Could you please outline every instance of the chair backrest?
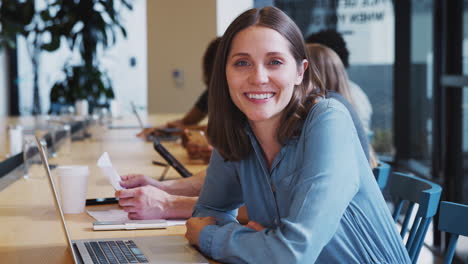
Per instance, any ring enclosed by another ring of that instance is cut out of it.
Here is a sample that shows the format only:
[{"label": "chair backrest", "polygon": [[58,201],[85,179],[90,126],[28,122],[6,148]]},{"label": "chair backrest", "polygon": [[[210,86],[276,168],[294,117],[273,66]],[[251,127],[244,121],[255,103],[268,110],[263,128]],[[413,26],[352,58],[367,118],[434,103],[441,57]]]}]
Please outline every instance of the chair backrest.
[{"label": "chair backrest", "polygon": [[[440,203],[439,218],[439,230],[450,233],[450,240],[444,259],[444,263],[451,263],[455,252],[455,250],[459,235],[468,237],[468,205],[459,204],[451,202],[444,201]],[[468,263],[468,259],[467,257],[466,263]]]},{"label": "chair backrest", "polygon": [[406,244],[406,248],[413,263],[417,261],[424,239],[433,216],[436,214],[441,194],[442,188],[438,185],[424,179],[406,174],[395,172],[390,175],[389,182],[389,192],[392,197],[398,199],[393,214],[394,221],[398,222],[403,204],[408,203],[408,208],[406,211],[400,234],[403,240],[407,232],[413,209],[415,204],[419,205],[418,210],[410,229],[410,233]]},{"label": "chair backrest", "polygon": [[379,165],[375,168],[373,169],[373,173],[376,179],[378,185],[381,190],[383,190],[387,184],[390,173],[391,168],[389,164],[385,163],[386,162],[379,161]]}]

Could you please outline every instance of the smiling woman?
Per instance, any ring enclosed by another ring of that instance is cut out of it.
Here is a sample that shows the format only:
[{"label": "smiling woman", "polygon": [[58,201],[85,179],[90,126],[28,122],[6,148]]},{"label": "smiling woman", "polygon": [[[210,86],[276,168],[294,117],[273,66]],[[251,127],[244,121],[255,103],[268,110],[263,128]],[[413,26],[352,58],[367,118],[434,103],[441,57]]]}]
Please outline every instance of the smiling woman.
[{"label": "smiling woman", "polygon": [[[307,68],[308,62],[304,59],[298,66],[288,49],[289,44],[286,39],[279,33],[272,29],[259,26],[252,26],[242,31],[233,39],[231,51],[228,56],[226,71],[230,95],[234,103],[247,117],[253,129],[257,130],[262,127],[268,126],[268,130],[275,131],[282,111],[287,105],[290,102],[295,86],[301,84],[304,72]],[[259,46],[251,46],[252,42],[257,43]],[[280,51],[288,51],[284,53]]]},{"label": "smiling woman", "polygon": [[[280,124],[282,113],[291,100],[295,86],[302,84],[304,74],[308,64],[306,58],[297,64],[289,49],[289,45],[286,39],[279,33],[272,29],[260,26],[252,26],[238,33],[233,40],[226,67],[226,75],[228,82],[230,97],[239,110],[246,116],[249,124],[261,143],[267,160],[268,167],[270,167],[273,159],[279,151],[281,146],[276,137],[276,132]],[[252,42],[258,44],[253,47]]]},{"label": "smiling woman", "polygon": [[[241,15],[229,27],[222,39],[217,53],[214,70],[209,90],[209,108],[216,109],[226,109],[226,111],[210,111],[209,118],[208,134],[210,141],[224,157],[230,160],[239,160],[245,157],[250,151],[251,147],[244,128],[246,115],[252,122],[275,117],[277,122],[266,122],[271,125],[262,129],[275,130],[278,143],[283,143],[289,137],[298,135],[298,126],[307,114],[305,103],[323,95],[324,91],[316,71],[308,66],[306,52],[302,36],[296,25],[283,12],[277,13],[276,8],[265,8],[261,11],[257,10],[257,17],[252,16],[254,9]],[[312,91],[307,90],[310,82],[314,83]],[[254,105],[259,106],[257,110],[250,112]],[[262,45],[250,45],[257,42]],[[281,110],[285,114],[278,115]]]},{"label": "smiling woman", "polygon": [[[309,63],[301,34],[296,25],[281,10],[271,7],[260,9],[251,9],[242,14],[229,26],[220,43],[209,89],[209,138],[215,149],[211,158],[204,185],[192,217],[188,220],[186,237],[205,254],[222,262],[237,263],[410,263],[407,253],[396,230],[388,209],[375,180],[357,136],[356,130],[346,107],[335,99],[324,99],[322,85]],[[250,222],[244,226],[236,221],[237,208],[246,205]]]}]

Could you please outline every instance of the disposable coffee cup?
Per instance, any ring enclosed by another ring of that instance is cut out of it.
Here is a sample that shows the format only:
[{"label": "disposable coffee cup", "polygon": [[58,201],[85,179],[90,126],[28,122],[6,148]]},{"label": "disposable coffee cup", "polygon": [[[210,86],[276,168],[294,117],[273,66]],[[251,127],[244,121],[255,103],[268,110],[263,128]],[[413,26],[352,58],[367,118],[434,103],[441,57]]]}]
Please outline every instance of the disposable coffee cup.
[{"label": "disposable coffee cup", "polygon": [[86,100],[77,100],[75,103],[76,114],[79,116],[87,116],[88,114],[88,101]]},{"label": "disposable coffee cup", "polygon": [[61,166],[55,169],[56,175],[58,179],[59,185],[62,209],[65,214],[78,214],[84,212],[86,199],[88,178],[89,176],[89,170],[87,166]]}]

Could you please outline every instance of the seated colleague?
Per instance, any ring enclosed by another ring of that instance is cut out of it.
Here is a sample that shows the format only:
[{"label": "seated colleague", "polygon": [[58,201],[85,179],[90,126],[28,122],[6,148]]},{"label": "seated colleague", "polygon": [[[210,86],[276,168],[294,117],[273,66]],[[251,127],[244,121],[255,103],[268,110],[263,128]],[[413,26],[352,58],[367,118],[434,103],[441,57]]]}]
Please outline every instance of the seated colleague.
[{"label": "seated colleague", "polygon": [[[301,33],[293,21],[276,7],[247,10],[232,22],[223,37],[219,48],[209,92],[209,113],[208,136],[215,149],[212,156],[203,187],[192,217],[187,222],[186,238],[205,254],[221,262],[238,263],[411,263],[409,258],[361,147],[349,113],[343,105],[334,99],[323,99],[324,90],[314,70],[310,67]],[[248,226],[242,226],[235,219],[237,209],[245,203],[251,222]],[[311,80],[313,89],[308,89]]]},{"label": "seated colleague", "polygon": [[[136,174],[121,176],[122,180],[120,184],[126,190],[116,191],[115,196],[119,198],[119,204],[128,214],[129,219],[137,220],[150,219],[181,219],[190,217],[204,181],[206,173],[206,171],[202,171],[190,177],[174,180],[170,180],[161,182],[147,176]],[[242,223],[247,223],[248,217],[245,208],[239,211],[238,221]]]},{"label": "seated colleague", "polygon": [[129,219],[141,220],[142,219],[178,219],[190,217],[195,203],[198,198],[199,193],[205,177],[205,170],[188,178],[164,181],[161,182],[149,177],[138,174],[134,174],[122,176],[121,186],[127,189],[116,191],[115,195],[119,200],[119,204],[128,214]]},{"label": "seated colleague", "polygon": [[356,102],[351,95],[348,76],[345,67],[337,54],[332,49],[320,44],[306,44],[308,54],[311,60],[318,69],[319,77],[322,83],[327,90],[338,93],[343,96],[347,102],[339,101],[342,103],[348,108],[356,128],[362,146],[370,163],[372,169],[376,167],[378,163],[373,151],[372,146],[368,144],[367,135],[363,128],[360,120],[355,111],[350,109],[357,109],[357,105],[361,102]]},{"label": "seated colleague", "polygon": [[[182,128],[191,126],[195,126],[207,116],[208,110],[207,103],[207,99],[208,95],[206,89],[199,98],[196,103],[192,108],[182,119],[169,122],[165,126],[171,128],[175,127]],[[221,39],[218,37],[211,41],[208,46],[204,54],[203,59],[203,80],[206,86],[208,87],[210,81],[217,48]],[[153,133],[157,133],[156,131],[162,127],[150,127],[152,128],[147,128],[141,131],[137,136],[145,138],[149,135]]]},{"label": "seated colleague", "polygon": [[[306,40],[306,43],[312,43],[321,44],[333,50],[338,55],[342,62],[345,68],[349,68],[349,52],[346,46],[346,43],[340,33],[332,29],[328,29],[309,35]],[[367,96],[363,90],[355,83],[350,80],[348,82],[351,97],[356,104],[354,105],[357,113],[365,130],[366,134],[370,133],[372,110],[372,106]]]}]

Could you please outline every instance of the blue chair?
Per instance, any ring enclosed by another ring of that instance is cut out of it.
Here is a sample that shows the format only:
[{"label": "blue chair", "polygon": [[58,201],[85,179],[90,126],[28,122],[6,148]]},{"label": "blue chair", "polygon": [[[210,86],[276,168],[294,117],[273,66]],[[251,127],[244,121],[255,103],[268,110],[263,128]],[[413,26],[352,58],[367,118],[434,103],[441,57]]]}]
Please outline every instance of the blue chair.
[{"label": "blue chair", "polygon": [[406,245],[406,248],[413,263],[416,263],[421,249],[430,223],[437,210],[440,199],[442,188],[438,185],[426,180],[413,176],[397,172],[390,174],[389,183],[389,194],[398,201],[396,204],[393,214],[394,221],[397,223],[404,204],[408,202],[408,208],[406,211],[400,234],[403,240],[407,232],[413,209],[415,204],[419,205],[417,213],[412,224]]},{"label": "blue chair", "polygon": [[[439,218],[439,230],[450,233],[450,240],[444,259],[444,263],[448,264],[452,263],[453,255],[454,257],[455,250],[459,235],[468,236],[468,205],[459,204],[451,202],[444,201],[440,203]],[[468,263],[468,257],[465,263]]]},{"label": "blue chair", "polygon": [[373,169],[373,173],[376,179],[378,185],[381,190],[383,190],[387,184],[389,175],[390,175],[390,169],[391,169],[390,165],[384,162],[380,161],[379,160],[379,165],[375,168]]}]

